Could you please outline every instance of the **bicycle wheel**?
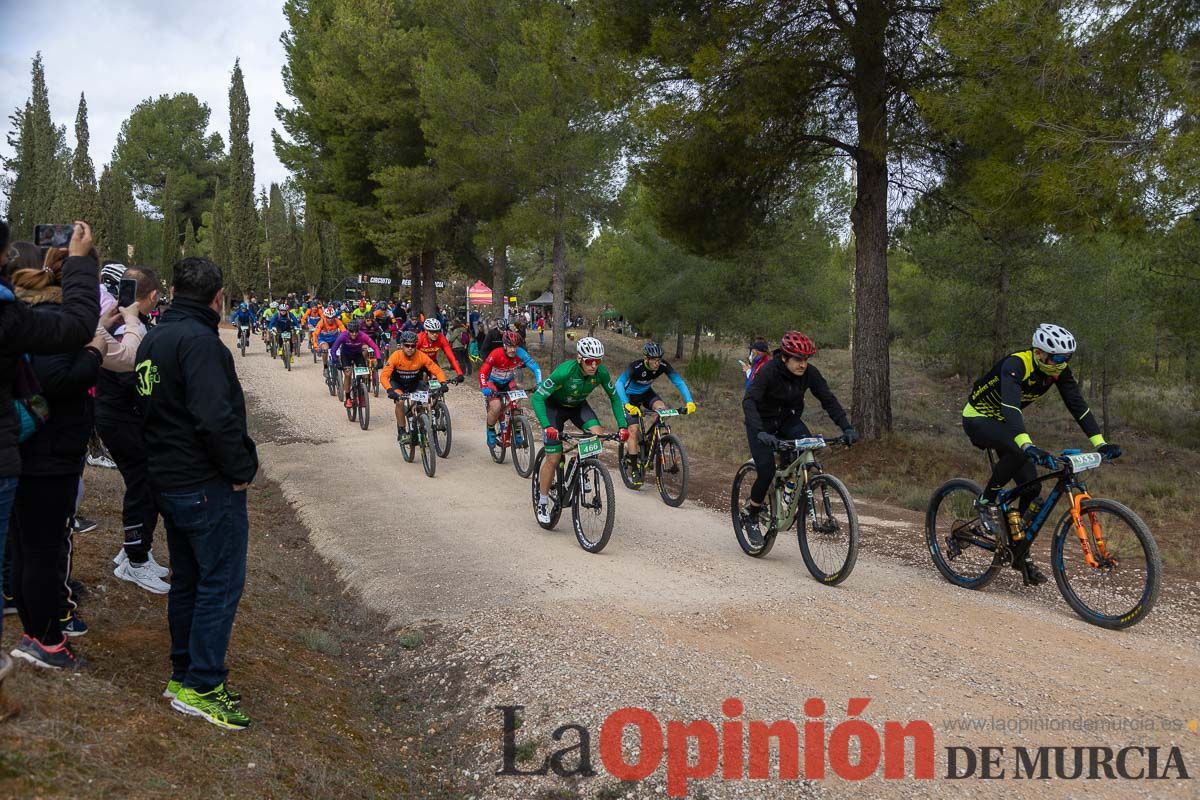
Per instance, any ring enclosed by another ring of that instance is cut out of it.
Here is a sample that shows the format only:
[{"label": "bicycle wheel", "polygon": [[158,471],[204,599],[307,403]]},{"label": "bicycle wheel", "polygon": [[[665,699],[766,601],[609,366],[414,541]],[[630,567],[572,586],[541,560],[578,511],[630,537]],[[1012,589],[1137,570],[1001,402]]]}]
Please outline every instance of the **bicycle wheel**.
[{"label": "bicycle wheel", "polygon": [[578,543],[586,552],[597,553],[602,551],[610,539],[615,519],[615,502],[613,482],[607,468],[595,458],[580,460],[577,479],[579,483],[573,499],[572,514],[573,526]]},{"label": "bicycle wheel", "polygon": [[241,356],[245,357],[247,347],[245,338],[239,335],[239,348]]},{"label": "bicycle wheel", "polygon": [[[537,521],[540,527],[547,530],[553,530],[559,522],[562,509],[561,497],[562,491],[561,487],[564,470],[560,460],[548,493],[550,501],[550,522],[544,523]],[[532,503],[536,519],[536,511],[540,493],[539,480],[540,472],[546,456],[544,449],[539,452],[534,461],[530,479],[532,494]]]},{"label": "bicycle wheel", "polygon": [[364,382],[360,380],[356,385],[356,390],[358,394],[358,419],[360,427],[364,431],[368,429],[370,420],[370,400],[369,393]]},{"label": "bicycle wheel", "polygon": [[437,455],[432,425],[428,412],[423,412],[417,416],[418,432],[418,440],[420,445],[422,462],[426,475],[431,478],[435,476]]},{"label": "bicycle wheel", "polygon": [[432,407],[431,421],[432,425],[433,441],[439,457],[447,458],[450,451],[452,439],[452,424],[450,414],[443,398],[439,397]]},{"label": "bicycle wheel", "polygon": [[282,349],[281,356],[280,356],[286,370],[291,371],[290,345],[285,345]]},{"label": "bicycle wheel", "polygon": [[411,463],[414,461],[417,444],[417,432],[415,420],[410,417],[406,419],[406,427],[401,436],[400,443],[402,455],[406,462]]},{"label": "bicycle wheel", "polygon": [[314,364],[320,362],[319,351],[315,348],[310,348],[312,352]]},{"label": "bicycle wheel", "polygon": [[660,495],[667,506],[678,507],[686,500],[689,474],[687,452],[679,439],[673,433],[660,438],[660,450],[655,455],[655,471]]},{"label": "bicycle wheel", "polygon": [[521,414],[514,414],[510,428],[512,439],[511,445],[512,459],[515,470],[520,477],[527,478],[532,473],[534,448],[532,429],[529,421]]},{"label": "bicycle wheel", "polygon": [[744,531],[740,511],[748,503],[752,486],[757,478],[757,471],[752,461],[748,461],[741,466],[735,476],[732,487],[730,505],[736,540],[743,551],[748,555],[758,558],[766,556],[773,547],[777,533],[774,522],[774,506],[773,491],[768,491],[762,510],[759,515],[759,523],[763,536],[764,545],[756,548],[748,539]]},{"label": "bicycle wheel", "polygon": [[849,576],[856,562],[859,539],[858,521],[855,507],[846,487],[838,478],[827,474],[818,474],[810,479],[809,486],[812,492],[813,509],[809,509],[802,503],[801,514],[804,518],[798,519],[797,536],[802,556],[809,571],[817,581],[830,586],[838,585]]},{"label": "bicycle wheel", "polygon": [[380,379],[379,381],[380,370],[377,368],[372,370],[371,377],[372,393],[377,399],[380,395]]},{"label": "bicycle wheel", "polygon": [[952,479],[937,489],[930,499],[925,522],[926,542],[935,566],[946,580],[962,588],[981,589],[999,573],[1001,566],[996,560],[997,545],[996,536],[985,529],[974,504],[982,492],[978,484],[966,479]]},{"label": "bicycle wheel", "polygon": [[[352,422],[356,420],[358,409],[357,405],[352,404],[350,407],[345,408],[348,420]],[[349,393],[344,397],[349,400],[354,401],[356,392],[356,387],[358,383],[358,379],[352,379],[351,387]],[[341,382],[339,382],[339,387],[341,386]]]},{"label": "bicycle wheel", "polygon": [[633,481],[629,466],[626,460],[626,451],[624,442],[619,442],[618,447],[618,468],[620,476],[625,487],[633,491],[638,491],[641,487]]},{"label": "bicycle wheel", "polygon": [[[1057,527],[1051,553],[1052,568],[1058,588],[1072,609],[1087,622],[1107,629],[1123,629],[1138,623],[1154,607],[1160,590],[1162,566],[1157,543],[1146,525],[1132,510],[1115,501],[1092,498],[1081,505],[1081,521],[1087,533],[1088,547],[1100,566],[1092,567],[1086,561],[1070,513],[1065,514]],[[1107,559],[1102,557],[1097,542],[1097,531],[1101,535]]]}]

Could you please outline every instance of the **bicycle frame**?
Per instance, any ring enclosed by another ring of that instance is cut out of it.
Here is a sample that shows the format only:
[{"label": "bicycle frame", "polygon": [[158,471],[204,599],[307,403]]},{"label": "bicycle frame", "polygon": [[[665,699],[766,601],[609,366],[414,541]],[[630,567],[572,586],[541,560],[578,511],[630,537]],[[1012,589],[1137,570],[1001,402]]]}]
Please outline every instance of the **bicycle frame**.
[{"label": "bicycle frame", "polygon": [[[789,464],[778,466],[771,488],[774,499],[774,522],[777,530],[786,530],[799,512],[801,499],[811,500],[811,490],[808,485],[810,477],[810,472],[819,473],[823,471],[812,450],[801,451]],[[789,478],[795,478],[797,489],[788,503],[783,502],[785,486]],[[808,506],[815,521],[815,511],[809,501]]]},{"label": "bicycle frame", "polygon": [[[1012,488],[998,493],[997,500],[1006,521],[1009,504],[1014,498],[1018,498],[1026,489],[1040,485],[1051,480],[1055,481],[1043,505],[1022,532],[1021,540],[1032,544],[1052,511],[1064,494],[1070,499],[1070,512],[1075,530],[1084,554],[1085,561],[1091,568],[1097,568],[1110,561],[1100,525],[1093,519],[1090,532],[1095,542],[1095,553],[1088,537],[1089,532],[1083,525],[1081,504],[1091,498],[1083,482],[1078,479],[1068,463],[1056,471],[1050,472]],[[985,549],[997,549],[994,545]],[[1011,541],[1011,529],[1008,536]],[[1101,560],[1097,561],[1097,553]]]}]

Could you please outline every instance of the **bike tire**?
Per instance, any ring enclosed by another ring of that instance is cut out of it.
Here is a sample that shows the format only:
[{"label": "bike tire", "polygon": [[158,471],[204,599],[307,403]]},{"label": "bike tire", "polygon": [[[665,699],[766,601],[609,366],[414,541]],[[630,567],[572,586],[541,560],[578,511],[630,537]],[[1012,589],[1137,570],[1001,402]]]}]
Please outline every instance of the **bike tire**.
[{"label": "bike tire", "polygon": [[743,552],[750,556],[757,558],[765,557],[773,548],[777,535],[774,522],[774,506],[773,491],[768,491],[765,501],[764,507],[768,516],[772,521],[767,531],[763,532],[764,545],[756,548],[749,542],[743,529],[740,513],[743,496],[749,497],[750,489],[757,477],[757,471],[752,461],[748,461],[741,466],[736,474],[732,485],[730,505],[735,537]]},{"label": "bike tire", "polygon": [[[523,414],[515,414],[512,419],[510,430],[512,441],[510,447],[512,454],[512,462],[515,470],[520,477],[527,478],[532,474],[535,446],[532,439],[532,428],[528,419]],[[517,444],[518,434],[521,439],[521,445]]]},{"label": "bike tire", "polygon": [[[578,486],[572,502],[572,521],[577,541],[583,550],[593,554],[600,553],[610,540],[615,522],[615,496],[612,478],[606,466],[594,458],[581,459],[577,478]],[[586,514],[593,513],[595,503],[603,506],[604,521],[599,537],[592,537],[585,533],[583,523]],[[585,493],[582,488],[589,485],[590,491]]]},{"label": "bike tire", "polygon": [[364,384],[360,381],[357,388],[360,402],[358,409],[358,418],[361,430],[368,430],[370,421],[370,396]]},{"label": "bike tire", "polygon": [[[1002,565],[997,562],[996,551],[991,551],[991,557],[980,556],[976,566],[968,572],[965,559],[957,568],[955,563],[966,553],[982,548],[971,546],[971,550],[963,549],[956,538],[957,553],[950,549],[949,540],[955,530],[970,533],[970,537],[985,540],[990,536],[994,543],[995,537],[978,530],[973,502],[983,491],[978,484],[967,479],[957,478],[946,482],[933,493],[928,504],[925,525],[926,544],[936,568],[948,582],[960,587],[975,590],[981,589],[993,580],[1000,571]],[[945,508],[948,512],[947,520],[956,520],[950,526],[938,524],[938,515]]]},{"label": "bike tire", "polygon": [[625,487],[633,491],[637,491],[641,488],[633,481],[626,458],[625,442],[618,442],[618,449],[617,460],[619,473]]},{"label": "bike tire", "polygon": [[[496,432],[495,439],[495,443],[488,445],[489,452],[494,462],[498,464],[503,464],[507,454],[507,448],[500,434]],[[492,426],[491,429],[495,434],[496,426]]]},{"label": "bike tire", "polygon": [[291,371],[291,367],[290,346],[284,346],[280,357],[283,362],[286,371]]},{"label": "bike tire", "polygon": [[[353,405],[345,409],[349,421],[353,422],[357,419],[358,411],[358,405]],[[353,401],[356,390],[357,380],[355,379],[352,383],[350,393],[346,395],[346,398]]]},{"label": "bike tire", "polygon": [[438,456],[444,459],[448,457],[451,449],[452,439],[452,419],[443,398],[439,397],[433,406],[430,418],[432,427],[433,440]]},{"label": "bike tire", "polygon": [[417,445],[417,436],[415,424],[415,420],[410,417],[406,421],[406,428],[402,435],[400,442],[402,456],[406,462],[411,463],[415,460],[415,456]]},{"label": "bike tire", "polygon": [[379,398],[380,394],[380,383],[379,376],[380,372],[379,369],[374,369],[371,376],[372,392],[375,398]]},{"label": "bike tire", "polygon": [[[1162,566],[1161,557],[1157,543],[1147,526],[1131,509],[1116,501],[1093,498],[1082,502],[1081,512],[1090,516],[1100,513],[1115,516],[1128,526],[1135,539],[1145,564],[1146,574],[1139,591],[1135,588],[1137,599],[1130,608],[1111,613],[1105,613],[1091,607],[1076,590],[1089,575],[1099,575],[1095,568],[1088,567],[1080,555],[1068,566],[1065,553],[1068,541],[1079,546],[1070,512],[1064,514],[1057,527],[1051,548],[1051,564],[1056,583],[1065,600],[1078,615],[1089,623],[1106,629],[1119,630],[1132,626],[1143,619],[1154,608],[1161,586]],[[1112,527],[1108,525],[1109,533],[1104,536],[1110,548],[1115,548],[1112,535]],[[1108,571],[1102,579],[1112,583],[1116,571]],[[1072,573],[1076,568],[1081,578],[1077,581],[1072,580]],[[1116,570],[1120,570],[1120,559],[1118,559]]]},{"label": "bike tire", "polygon": [[[810,573],[820,583],[830,586],[836,586],[847,579],[855,566],[859,544],[859,525],[855,506],[847,488],[841,480],[832,475],[821,473],[812,477],[809,482],[814,501],[823,504],[822,500],[829,500],[832,511],[833,501],[826,492],[832,492],[844,510],[846,519],[845,544],[845,556],[841,555],[841,546],[832,560],[818,559],[814,553],[814,545],[818,542],[824,543],[825,532],[808,531],[809,523],[806,502],[802,503],[797,526],[797,537],[803,560]],[[818,517],[824,512],[823,508],[818,511]],[[821,552],[826,548],[818,547]]]},{"label": "bike tire", "polygon": [[[660,439],[659,450],[656,454],[654,466],[657,483],[660,495],[665,504],[671,507],[679,507],[686,500],[689,477],[689,468],[687,452],[681,441],[673,434],[667,434]],[[664,482],[664,473],[672,476]],[[678,481],[674,479],[678,474]]]},{"label": "bike tire", "polygon": [[421,460],[426,475],[431,478],[435,476],[436,471],[437,453],[433,435],[432,423],[428,413],[422,412],[417,418],[419,433],[418,437],[421,450]]},{"label": "bike tire", "polygon": [[335,378],[334,382],[336,386],[336,390],[338,401],[344,403],[345,398],[345,394],[343,376],[340,374],[335,373]]},{"label": "bike tire", "polygon": [[246,343],[243,338],[239,336],[239,348],[241,356],[245,357],[247,348]]},{"label": "bike tire", "polygon": [[543,448],[535,458],[530,477],[532,496],[532,503],[536,523],[545,530],[553,530],[559,522],[562,510],[561,497],[561,487],[564,471],[561,460],[558,466],[548,494],[550,501],[550,522],[543,523],[535,517],[539,495],[539,479],[540,471],[546,455]]}]

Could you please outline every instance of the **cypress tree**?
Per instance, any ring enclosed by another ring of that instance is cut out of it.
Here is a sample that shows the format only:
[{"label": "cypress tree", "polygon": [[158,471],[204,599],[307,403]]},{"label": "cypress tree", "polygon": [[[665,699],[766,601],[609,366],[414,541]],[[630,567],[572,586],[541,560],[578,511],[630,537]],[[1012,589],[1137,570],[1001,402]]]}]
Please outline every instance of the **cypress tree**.
[{"label": "cypress tree", "polygon": [[187,258],[199,255],[199,249],[197,243],[194,225],[190,217],[186,218],[183,245],[183,257]]},{"label": "cypress tree", "polygon": [[180,243],[177,211],[173,194],[171,177],[169,175],[162,195],[163,209],[163,225],[161,234],[162,246],[161,272],[169,286],[174,264],[180,257]]},{"label": "cypress tree", "polygon": [[85,95],[81,92],[75,125],[76,146],[71,164],[71,181],[73,190],[72,219],[80,219],[96,225],[98,217],[98,197],[94,167],[89,153],[90,141],[87,117],[88,113]]},{"label": "cypress tree", "polygon": [[4,166],[15,175],[9,188],[8,205],[9,222],[15,238],[32,238],[35,224],[56,222],[55,213],[60,210],[65,214],[64,202],[58,196],[68,182],[62,158],[65,150],[65,132],[52,123],[42,58],[40,52],[33,58],[31,96],[22,110],[18,111],[10,118],[17,133],[8,137],[8,142],[14,153],[13,158],[5,159]]},{"label": "cypress tree", "polygon": [[254,201],[254,177],[253,148],[249,138],[249,105],[239,61],[235,61],[229,93],[230,118],[229,203],[228,236],[228,266],[230,278],[237,292],[246,293],[257,287],[254,282],[257,259],[257,217]]},{"label": "cypress tree", "polygon": [[218,178],[213,200],[211,241],[211,257],[228,275],[229,267],[229,247],[227,226],[225,220],[225,196],[221,192],[219,179]]},{"label": "cypress tree", "polygon": [[[97,250],[102,257],[126,263],[130,258],[127,245],[134,243],[134,224],[137,213],[133,203],[131,189],[120,170],[106,165],[100,176],[96,218],[92,223]],[[145,254],[138,253],[139,260]]]}]

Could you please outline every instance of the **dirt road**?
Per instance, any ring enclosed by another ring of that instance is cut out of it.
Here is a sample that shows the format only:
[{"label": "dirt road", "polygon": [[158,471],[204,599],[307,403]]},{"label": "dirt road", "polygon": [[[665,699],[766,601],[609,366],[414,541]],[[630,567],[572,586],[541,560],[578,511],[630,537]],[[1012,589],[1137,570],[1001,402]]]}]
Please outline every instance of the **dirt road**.
[{"label": "dirt road", "polygon": [[[1016,747],[1066,746],[1066,773],[1073,771],[1073,747],[1159,746],[1158,772],[1176,745],[1188,774],[1200,772],[1200,735],[1186,725],[1200,715],[1200,649],[1193,620],[1168,600],[1137,628],[1121,633],[1102,631],[1077,619],[1051,584],[1014,594],[1015,572],[980,594],[951,588],[930,565],[863,554],[847,584],[831,590],[810,580],[795,544],[784,540],[761,562],[741,554],[726,515],[691,504],[669,509],[652,492],[632,493],[617,484],[617,526],[602,555],[588,555],[576,545],[568,518],[550,533],[534,524],[527,483],[486,454],[479,397],[466,383],[448,396],[455,425],[453,450],[432,479],[401,459],[386,398],[376,401],[370,431],[362,432],[330,398],[310,358],[288,374],[258,346],[236,364],[251,403],[264,470],[281,484],[318,546],[368,602],[403,627],[436,622],[454,647],[413,656],[439,660],[476,678],[468,716],[478,728],[478,750],[468,756],[485,797],[664,796],[667,760],[643,782],[621,784],[606,771],[600,753],[601,723],[625,705],[646,708],[662,722],[706,720],[722,731],[724,699],[741,698],[743,722],[790,720],[803,732],[806,699],[822,698],[827,706],[826,737],[846,718],[850,698],[871,698],[858,716],[883,732],[885,721],[927,720],[935,734],[934,780],[885,780],[883,765],[866,780],[791,780],[708,779],[689,783],[694,797],[915,797],[982,796],[1197,797],[1193,780],[1143,780],[1101,779],[1013,780]],[[493,776],[501,767],[501,705],[525,706],[517,738],[524,771],[578,740],[577,731],[550,739],[560,724],[575,723],[590,731],[593,778]],[[946,780],[948,747],[1003,747],[995,779]],[[910,514],[863,504],[863,536],[920,536]],[[1130,753],[1126,773],[1148,768],[1149,755]],[[632,728],[625,734],[627,760],[637,762]]]}]

